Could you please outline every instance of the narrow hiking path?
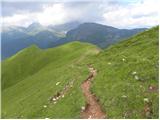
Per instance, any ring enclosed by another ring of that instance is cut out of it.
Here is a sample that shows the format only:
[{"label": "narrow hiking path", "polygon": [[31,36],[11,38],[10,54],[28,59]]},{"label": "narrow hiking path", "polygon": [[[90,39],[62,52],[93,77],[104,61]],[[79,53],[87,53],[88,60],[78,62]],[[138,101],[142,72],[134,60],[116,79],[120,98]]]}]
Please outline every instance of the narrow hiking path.
[{"label": "narrow hiking path", "polygon": [[97,73],[97,70],[95,69],[90,65],[88,65],[88,66],[90,73],[87,79],[83,82],[81,86],[83,94],[84,94],[86,100],[86,104],[85,108],[81,111],[81,118],[86,119],[102,119],[106,118],[105,114],[102,110],[101,107],[98,102],[96,96],[91,93],[90,91],[91,81],[93,80]]}]

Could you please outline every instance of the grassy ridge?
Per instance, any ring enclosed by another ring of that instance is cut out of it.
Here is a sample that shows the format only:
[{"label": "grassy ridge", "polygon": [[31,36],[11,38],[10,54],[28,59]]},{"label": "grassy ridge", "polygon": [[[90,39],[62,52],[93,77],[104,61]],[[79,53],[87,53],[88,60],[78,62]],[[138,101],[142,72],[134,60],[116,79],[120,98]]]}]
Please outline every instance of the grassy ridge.
[{"label": "grassy ridge", "polygon": [[[135,36],[125,41],[112,46],[99,54],[94,58],[92,58],[96,60],[93,63],[98,70],[98,74],[93,82],[92,90],[98,97],[105,111],[109,118],[147,118],[145,117],[154,118],[158,118],[158,92],[149,92],[149,87],[150,85],[158,88],[158,31],[159,27],[155,27],[150,30],[146,31]],[[144,107],[146,98],[152,103],[151,108],[153,113],[149,116],[144,115]]]},{"label": "grassy ridge", "polygon": [[[99,51],[96,47],[90,44],[77,42],[70,43],[59,47],[46,50],[42,50],[34,46],[30,47],[2,62],[2,117],[5,118],[79,118],[81,107],[85,105],[85,101],[80,86],[83,80],[85,80],[88,75],[88,70],[85,64],[91,63],[98,71],[97,75],[93,81],[91,90],[98,97],[103,108],[109,118],[158,118],[158,92],[154,91],[149,91],[149,85],[158,88],[158,31],[159,27],[156,27],[139,34],[127,40],[114,45],[98,53]],[[63,99],[62,99],[56,104],[50,103],[48,99],[61,90],[62,90],[65,85],[72,80],[75,80],[74,87],[70,89]],[[152,114],[148,115],[144,114],[144,109],[147,99],[151,104],[150,109],[152,109]],[[57,81],[61,84],[56,85]],[[45,109],[44,106],[48,106]]]},{"label": "grassy ridge", "polygon": [[[88,74],[87,66],[81,66],[79,65],[83,60],[90,56],[97,54],[98,50],[95,46],[89,44],[85,44],[77,42],[74,42],[69,44],[58,47],[53,49],[49,49],[45,51],[43,51],[33,46],[24,50],[23,52],[17,54],[17,55],[10,58],[3,63],[2,64],[2,85],[3,89],[2,94],[2,117],[5,118],[79,118],[81,106],[84,106],[85,103],[80,87],[81,82],[85,79]],[[62,90],[65,85],[72,80],[75,80],[74,87],[69,90],[65,97],[56,104],[50,103],[48,99],[54,95],[59,91]],[[60,82],[60,85],[56,86],[56,82]],[[44,108],[45,105],[47,105],[47,108]],[[15,73],[14,75],[13,70]]]}]

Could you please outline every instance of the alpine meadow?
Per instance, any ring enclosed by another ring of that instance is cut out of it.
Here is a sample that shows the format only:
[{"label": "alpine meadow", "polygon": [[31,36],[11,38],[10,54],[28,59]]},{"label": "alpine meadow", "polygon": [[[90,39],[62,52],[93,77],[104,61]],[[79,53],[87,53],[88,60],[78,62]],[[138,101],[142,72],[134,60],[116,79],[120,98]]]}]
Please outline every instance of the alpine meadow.
[{"label": "alpine meadow", "polygon": [[[101,1],[93,1],[89,0],[76,2],[72,1],[64,2],[43,1],[39,2],[27,1],[22,0],[21,2],[10,2],[2,1],[2,13],[1,48],[1,118],[4,119],[158,119],[159,117],[159,26],[157,21],[156,0],[133,0],[133,2],[127,0],[123,2],[119,0]],[[151,10],[147,10],[147,5],[156,6]],[[142,11],[137,11],[143,9]]]}]

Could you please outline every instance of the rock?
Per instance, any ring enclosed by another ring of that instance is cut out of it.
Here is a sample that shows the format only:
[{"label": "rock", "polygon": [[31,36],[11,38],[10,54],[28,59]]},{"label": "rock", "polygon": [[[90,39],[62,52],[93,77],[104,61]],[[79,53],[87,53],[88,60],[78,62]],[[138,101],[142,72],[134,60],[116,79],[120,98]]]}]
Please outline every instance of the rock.
[{"label": "rock", "polygon": [[55,105],[57,102],[54,102]]},{"label": "rock", "polygon": [[149,100],[148,98],[144,98],[144,102],[147,102],[148,104]]},{"label": "rock", "polygon": [[62,98],[64,98],[64,95],[62,95]]},{"label": "rock", "polygon": [[152,90],[154,88],[151,86],[149,86],[149,89]]},{"label": "rock", "polygon": [[86,109],[85,108],[83,105],[81,108],[82,111]]},{"label": "rock", "polygon": [[51,100],[56,101],[56,99],[54,98]]},{"label": "rock", "polygon": [[91,119],[92,118],[91,114],[88,119]]},{"label": "rock", "polygon": [[125,95],[120,96],[123,98],[127,98],[127,96]]}]

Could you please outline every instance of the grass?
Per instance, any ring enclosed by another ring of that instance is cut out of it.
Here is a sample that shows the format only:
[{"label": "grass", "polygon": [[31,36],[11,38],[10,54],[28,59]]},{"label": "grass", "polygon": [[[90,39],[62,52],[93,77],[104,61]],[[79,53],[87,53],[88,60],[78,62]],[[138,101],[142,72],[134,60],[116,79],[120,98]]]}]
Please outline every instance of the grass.
[{"label": "grass", "polygon": [[[97,53],[98,49],[94,46],[89,44],[85,44],[77,42],[72,43],[55,48],[44,51],[33,46],[24,50],[16,55],[10,58],[2,63],[2,89],[3,87],[2,94],[2,118],[79,118],[81,107],[85,105],[84,97],[81,91],[80,86],[81,82],[86,78],[88,74],[88,70],[86,66],[81,66],[78,64],[84,60],[87,57],[91,56]],[[74,87],[70,89],[63,99],[56,104],[50,103],[49,98],[56,94],[58,91],[62,90],[65,85],[72,80],[75,80]],[[56,82],[60,82],[60,85],[56,86]],[[47,104],[47,108],[42,107]]]},{"label": "grass", "polygon": [[[108,118],[158,118],[159,108],[158,97],[158,92],[149,92],[148,90],[150,85],[158,88],[158,31],[159,27],[155,27],[151,29],[132,37],[129,39],[114,45],[102,51],[93,45],[85,43],[75,42],[63,45],[55,48],[51,48],[46,50],[42,50],[34,46],[27,48],[15,55],[2,62],[2,118],[80,118],[80,113],[81,107],[85,105],[85,100],[80,87],[81,83],[85,80],[89,73],[86,64],[91,63],[99,71],[92,84],[91,91],[96,94],[100,101],[100,103]],[[65,85],[72,80],[75,80],[74,87],[69,90],[65,97],[55,104],[49,102],[49,98],[56,94],[58,91],[62,90]],[[151,105],[152,113],[148,116],[146,116],[143,111],[146,104],[143,100],[148,99],[152,106]],[[60,82],[60,84],[56,86],[56,82]],[[45,104],[47,107],[43,108]]]},{"label": "grass", "polygon": [[[92,91],[96,94],[100,101],[109,119],[110,118],[147,118],[143,113],[145,104],[143,100],[147,97],[152,104],[152,108],[153,114],[150,115],[150,118],[158,118],[158,111],[159,107],[158,100],[159,97],[158,92],[148,92],[149,86],[150,85],[158,87],[158,31],[159,27],[155,27],[145,32],[139,34],[125,41],[112,46],[99,54],[95,56],[94,67],[98,70],[98,74],[93,82]],[[133,76],[134,71],[137,73]],[[136,76],[139,78],[136,80]]]}]

